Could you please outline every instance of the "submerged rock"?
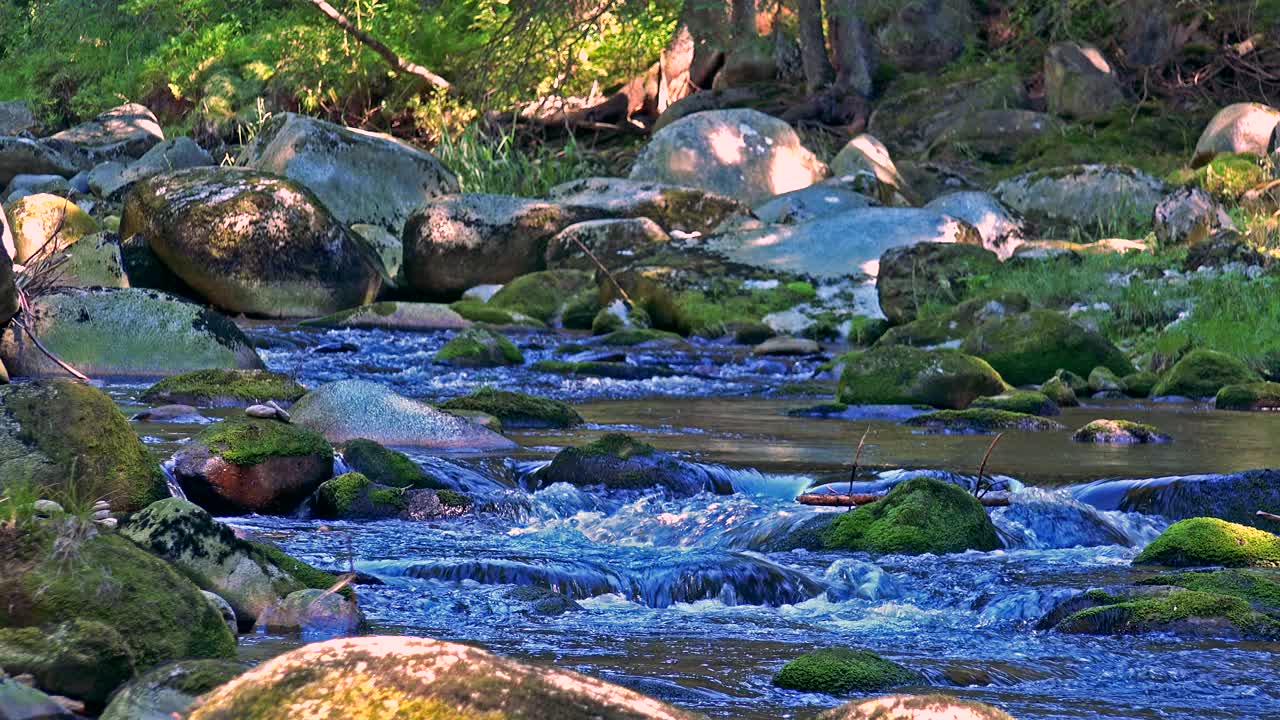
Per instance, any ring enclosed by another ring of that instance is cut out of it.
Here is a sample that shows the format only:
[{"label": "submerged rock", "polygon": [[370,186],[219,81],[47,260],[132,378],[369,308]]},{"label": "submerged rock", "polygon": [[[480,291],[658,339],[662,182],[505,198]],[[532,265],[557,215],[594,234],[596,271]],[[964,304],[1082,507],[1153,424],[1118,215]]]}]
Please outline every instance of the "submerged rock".
[{"label": "submerged rock", "polygon": [[835,695],[881,691],[900,686],[922,683],[924,679],[922,675],[901,665],[885,659],[870,651],[844,648],[829,648],[808,653],[790,661],[773,676],[773,684],[779,687],[806,692],[816,692]]},{"label": "submerged rock", "polygon": [[962,552],[970,550],[991,551],[1002,547],[995,528],[982,505],[975,497],[956,485],[925,476],[919,476],[905,481],[894,487],[885,498],[837,517],[822,535],[826,548],[888,554],[940,554]]},{"label": "submerged rock", "polygon": [[1151,391],[1156,397],[1175,396],[1194,398],[1214,397],[1224,386],[1258,382],[1258,375],[1241,361],[1227,354],[1209,350],[1198,349],[1192,351],[1179,360],[1162,380]]},{"label": "submerged rock", "polygon": [[522,364],[524,360],[522,353],[511,341],[504,336],[482,327],[473,327],[457,334],[436,353],[434,361],[462,368],[480,368]]},{"label": "submerged rock", "polygon": [[1021,385],[1039,382],[1059,369],[1066,369],[1084,376],[1100,365],[1122,376],[1134,372],[1133,366],[1121,351],[1104,336],[1082,326],[1061,313],[1047,310],[1034,310],[1026,313],[991,321],[979,327],[969,335],[961,346],[963,352],[983,358],[1010,384]]},{"label": "submerged rock", "polygon": [[1071,438],[1077,442],[1122,445],[1126,445],[1170,442],[1172,438],[1150,425],[1131,421],[1101,419],[1092,421],[1076,431]]},{"label": "submerged rock", "polygon": [[602,485],[611,490],[635,490],[656,487],[661,487],[679,495],[686,496],[709,490],[722,494],[730,494],[734,489],[716,482],[705,474],[646,443],[640,442],[624,434],[610,433],[583,447],[564,449],[557,454],[550,464],[538,471],[534,477],[541,488],[559,482],[580,486]]},{"label": "submerged rock", "polygon": [[171,376],[151,386],[139,397],[142,401],[150,403],[174,403],[207,407],[241,407],[271,401],[287,404],[296,401],[307,391],[290,376],[265,370],[208,369]]},{"label": "submerged rock", "polygon": [[384,301],[301,322],[303,326],[354,328],[375,328],[392,330],[415,331],[460,330],[468,328],[473,323],[448,305],[397,301]]},{"label": "submerged rock", "polygon": [[256,626],[268,632],[299,633],[306,637],[320,637],[329,638],[354,634],[364,625],[364,618],[354,601],[339,594],[317,589],[306,589],[295,592],[266,608],[256,621]]},{"label": "submerged rock", "polygon": [[470,646],[403,636],[377,636],[336,640],[309,645],[273,659],[204,697],[189,716],[189,720],[338,720],[384,714],[389,702],[405,717],[487,718],[492,717],[532,718],[552,714],[559,720],[694,720],[697,716],[620,687],[567,671],[529,665],[502,658]]},{"label": "submerged rock", "polygon": [[997,409],[978,409],[972,408],[963,410],[944,410],[913,417],[905,421],[905,425],[937,432],[952,433],[991,433],[1003,431],[1015,431],[1036,432],[1065,430],[1066,426],[1052,420],[1036,415]]},{"label": "submerged rock", "polygon": [[925,350],[904,346],[878,347],[853,355],[848,359],[840,379],[838,395],[841,402],[852,405],[876,405],[919,404],[948,409],[965,409],[975,398],[999,394],[1008,388],[999,374],[983,360],[952,350]]},{"label": "submerged rock", "polygon": [[98,720],[168,720],[181,715],[195,702],[196,698],[228,682],[246,670],[242,664],[226,660],[183,660],[160,666],[142,675],[121,688]]},{"label": "submerged rock", "polygon": [[865,700],[857,700],[821,713],[817,720],[948,720],[1015,720],[1011,716],[998,708],[981,703],[939,694],[925,695],[897,695]]},{"label": "submerged rock", "polygon": [[1194,475],[1124,481],[1100,481],[1080,488],[1074,492],[1080,500],[1102,509],[1162,516],[1174,520],[1203,516],[1210,516],[1250,526],[1267,526],[1268,522],[1255,514],[1258,509],[1280,507],[1280,470],[1249,470],[1244,472],[1218,475]]},{"label": "submerged rock", "polygon": [[1213,518],[1197,517],[1178,521],[1148,545],[1134,560],[1135,565],[1160,565],[1180,567],[1280,567],[1280,537],[1266,531]]},{"label": "submerged rock", "polygon": [[452,410],[478,411],[497,417],[505,428],[567,428],[581,425],[585,420],[567,403],[548,398],[533,396],[524,393],[496,390],[487,386],[465,396],[453,399],[440,404],[441,409]]}]

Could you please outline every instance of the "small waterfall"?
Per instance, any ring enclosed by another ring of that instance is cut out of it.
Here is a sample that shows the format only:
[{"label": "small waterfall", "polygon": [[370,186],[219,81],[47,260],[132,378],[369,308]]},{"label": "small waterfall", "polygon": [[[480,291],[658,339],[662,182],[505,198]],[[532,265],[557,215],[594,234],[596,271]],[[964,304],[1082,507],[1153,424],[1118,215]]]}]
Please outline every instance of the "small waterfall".
[{"label": "small waterfall", "polygon": [[827,595],[830,600],[838,602],[854,599],[876,602],[883,600],[902,598],[906,593],[895,577],[872,563],[851,559],[842,559],[833,563],[827,570],[824,576],[824,581],[827,586]]},{"label": "small waterfall", "polygon": [[1239,473],[1174,476],[1144,479],[1103,480],[1069,489],[1077,499],[1102,510],[1113,510],[1159,515],[1171,521],[1197,516],[1211,516],[1246,525],[1257,525],[1261,522],[1255,513],[1260,509],[1280,507],[1280,470],[1248,470]]},{"label": "small waterfall", "polygon": [[335,451],[333,456],[332,471],[333,476],[336,477],[352,472],[352,468],[347,464],[341,453]]},{"label": "small waterfall", "polygon": [[786,500],[791,500],[803,493],[812,485],[813,480],[810,476],[795,474],[772,474],[749,468],[731,468],[726,466],[713,464],[690,463],[708,476],[710,486],[717,487],[727,486],[732,487],[735,493],[771,497]]},{"label": "small waterfall", "polygon": [[168,490],[171,496],[187,500],[185,493],[175,476],[174,469],[176,465],[176,461],[171,457],[163,461],[160,466],[165,477]]},{"label": "small waterfall", "polygon": [[1014,623],[1024,625],[1037,623],[1052,610],[1067,600],[1080,594],[1081,590],[1066,588],[1032,588],[995,599],[982,608],[979,614],[979,626],[987,626]]},{"label": "small waterfall", "polygon": [[1152,541],[1166,525],[1161,519],[1134,513],[1115,511],[1102,511],[1075,498],[1069,491],[1031,488],[1010,495],[1010,506],[993,510],[991,517],[1008,548],[1050,549],[1112,545],[1139,547]]}]

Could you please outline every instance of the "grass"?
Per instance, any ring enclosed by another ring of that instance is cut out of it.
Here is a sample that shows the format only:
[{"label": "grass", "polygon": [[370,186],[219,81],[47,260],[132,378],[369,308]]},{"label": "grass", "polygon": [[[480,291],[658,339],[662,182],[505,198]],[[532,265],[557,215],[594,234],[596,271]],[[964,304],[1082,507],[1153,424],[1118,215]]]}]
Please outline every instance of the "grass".
[{"label": "grass", "polygon": [[539,142],[523,144],[515,133],[510,131],[495,135],[485,135],[471,125],[455,137],[443,136],[433,153],[457,175],[462,192],[503,194],[527,197],[541,197],[558,184],[603,173],[603,165],[570,137],[562,144],[553,146]]}]

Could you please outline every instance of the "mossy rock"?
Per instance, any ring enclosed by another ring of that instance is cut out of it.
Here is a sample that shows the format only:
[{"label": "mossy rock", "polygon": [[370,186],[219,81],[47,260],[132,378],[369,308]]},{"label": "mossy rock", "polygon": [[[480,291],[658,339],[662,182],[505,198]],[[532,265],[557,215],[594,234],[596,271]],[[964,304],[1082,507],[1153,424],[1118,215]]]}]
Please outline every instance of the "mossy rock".
[{"label": "mossy rock", "polygon": [[534,370],[561,375],[599,377],[621,380],[643,380],[658,377],[670,377],[678,374],[666,366],[646,366],[634,365],[625,362],[597,361],[570,362],[566,361],[542,360],[531,366]]},{"label": "mossy rock", "polygon": [[1208,571],[1187,571],[1160,575],[1140,581],[1138,585],[1179,587],[1184,589],[1229,596],[1246,600],[1256,609],[1267,611],[1280,611],[1280,574],[1269,571],[1231,569]]},{"label": "mossy rock", "polygon": [[1280,383],[1268,382],[1251,383],[1228,385],[1219,390],[1215,399],[1215,407],[1220,410],[1245,411],[1269,411],[1280,410]]},{"label": "mossy rock", "polygon": [[1075,393],[1082,393],[1088,389],[1088,384],[1087,379],[1079,374],[1063,368],[1058,368],[1051,377],[1050,379],[1056,379],[1064,383]]},{"label": "mossy rock", "polygon": [[1181,635],[1239,636],[1247,638],[1270,639],[1280,638],[1280,621],[1257,611],[1244,599],[1216,593],[1177,589],[1165,592],[1154,592],[1110,599],[1115,601],[1083,609],[1068,616],[1055,626],[1057,630],[1064,633],[1123,635],[1153,632],[1171,632]]},{"label": "mossy rock", "polygon": [[1170,442],[1172,438],[1151,425],[1125,420],[1098,419],[1090,422],[1075,432],[1072,437],[1075,442],[1121,445],[1145,444]]},{"label": "mossy rock", "polygon": [[1060,414],[1060,409],[1057,403],[1044,393],[1040,392],[1023,390],[1012,390],[998,395],[978,398],[971,404],[970,409],[989,409],[1009,412],[1043,416],[1055,416]]},{"label": "mossy rock", "polygon": [[1258,375],[1241,361],[1227,354],[1210,350],[1198,349],[1192,351],[1179,360],[1162,380],[1151,391],[1156,397],[1175,396],[1194,398],[1214,397],[1224,386],[1253,383],[1259,380]]},{"label": "mossy rock", "polygon": [[926,350],[904,346],[876,347],[848,358],[840,379],[838,395],[840,402],[852,405],[879,404],[917,404],[949,409],[965,409],[975,398],[1000,394],[1008,388],[998,372],[981,359],[952,350]]},{"label": "mossy rock", "polygon": [[206,407],[227,407],[244,406],[272,401],[291,403],[302,397],[307,391],[289,375],[262,370],[206,369],[168,377],[153,385],[144,392],[140,399],[145,402],[159,404],[181,404]]},{"label": "mossy rock", "polygon": [[1035,310],[1026,313],[992,321],[981,326],[968,336],[960,348],[963,352],[983,358],[1011,385],[1035,384],[1061,367],[1085,376],[1096,367],[1104,367],[1121,376],[1133,373],[1135,369],[1123,353],[1105,337],[1076,323],[1061,313],[1047,310]]},{"label": "mossy rock", "polygon": [[549,323],[559,317],[572,299],[582,291],[595,286],[594,273],[572,270],[546,270],[523,275],[509,282],[490,299],[487,305],[511,312],[519,313]]},{"label": "mossy rock", "polygon": [[421,466],[403,453],[386,447],[367,439],[355,439],[342,444],[339,449],[346,464],[356,472],[368,477],[374,483],[395,488],[413,488],[446,489],[450,486],[428,475]]},{"label": "mossy rock", "polygon": [[362,473],[350,472],[327,481],[320,485],[312,499],[312,512],[315,517],[330,519],[366,519],[398,517],[407,507],[404,489],[375,484]]},{"label": "mossy rock", "polygon": [[8,580],[0,585],[0,605],[7,609],[6,624],[12,627],[40,626],[72,620],[97,621],[114,629],[129,647],[140,670],[168,660],[184,658],[224,658],[234,656],[236,641],[220,614],[195,585],[166,562],[151,555],[117,533],[95,534],[92,526],[66,526],[59,531],[41,525],[28,533],[0,532],[0,574]]},{"label": "mossy rock", "polygon": [[1177,171],[1169,178],[1172,182],[1182,185],[1193,185],[1201,188],[1226,201],[1234,201],[1247,191],[1265,183],[1271,179],[1264,167],[1265,160],[1257,154],[1240,152],[1219,154],[1206,164],[1196,169],[1185,169]]},{"label": "mossy rock", "polygon": [[889,328],[875,341],[879,344],[888,345],[897,344],[928,348],[963,339],[976,328],[988,321],[1028,311],[1031,303],[1024,294],[1013,292],[985,294],[964,301],[943,313],[921,317],[907,324]]},{"label": "mossy rock", "polygon": [[497,417],[505,428],[568,428],[580,425],[585,421],[569,404],[557,400],[529,395],[524,393],[498,390],[488,387],[484,387],[466,396],[452,399],[440,405],[441,409],[453,411],[457,410],[478,411]]},{"label": "mossy rock", "polygon": [[244,672],[246,668],[239,663],[225,660],[182,660],[157,667],[128,683],[114,696],[99,720],[170,720],[175,716],[182,716],[198,697],[230,681]]},{"label": "mossy rock", "polygon": [[970,284],[980,277],[988,277],[999,272],[1001,261],[995,253],[978,245],[950,243],[923,242],[911,245],[889,249],[881,256],[876,286],[880,308],[892,324],[902,324],[916,320],[919,307],[938,304],[953,306],[966,299],[970,292]]},{"label": "mossy rock", "polygon": [[503,718],[555,718],[559,720],[694,720],[698,716],[615,685],[567,671],[521,663],[470,646],[396,635],[340,639],[312,644],[277,657],[206,695],[188,716],[188,720],[287,720],[388,717],[387,707],[395,707],[395,716],[420,720],[499,720]]},{"label": "mossy rock", "polygon": [[1095,395],[1110,393],[1121,393],[1123,386],[1120,378],[1116,373],[1109,369],[1104,367],[1096,367],[1088,374],[1088,384],[1090,392]]},{"label": "mossy rock", "polygon": [[473,299],[464,299],[452,303],[449,307],[468,321],[490,325],[501,326],[514,326],[545,327],[544,323],[535,319],[519,313],[502,309],[481,301]]},{"label": "mossy rock", "polygon": [[535,477],[541,486],[562,482],[578,486],[593,486],[600,485],[612,490],[637,490],[661,486],[674,494],[685,496],[694,495],[707,489],[724,494],[732,493],[732,487],[712,486],[713,480],[703,473],[647,444],[620,433],[610,433],[582,447],[564,449],[555,456],[550,464],[538,471]]},{"label": "mossy rock", "polygon": [[317,589],[304,589],[291,594],[268,608],[258,619],[256,624],[258,629],[265,632],[299,634],[305,637],[336,637],[356,634],[365,623],[364,616],[353,601],[340,595]]},{"label": "mossy rock", "polygon": [[1199,517],[1180,521],[1171,526],[1145,548],[1133,561],[1138,565],[1162,565],[1180,567],[1222,566],[1227,567],[1280,567],[1280,537],[1266,531],[1213,518]]},{"label": "mossy rock", "polygon": [[790,661],[773,676],[773,684],[786,689],[835,695],[883,691],[891,688],[923,682],[923,677],[918,673],[869,651],[843,648],[828,648],[805,654]]},{"label": "mossy rock", "polygon": [[565,594],[538,586],[522,585],[514,588],[508,593],[507,597],[514,601],[528,604],[529,611],[537,615],[550,616],[555,616],[583,610],[582,606]]},{"label": "mossy rock", "polygon": [[1150,397],[1159,380],[1158,376],[1149,371],[1142,371],[1119,378],[1123,393],[1134,398],[1145,398]]},{"label": "mossy rock", "polygon": [[332,456],[332,445],[319,434],[301,427],[273,420],[264,420],[233,418],[207,427],[195,439],[229,463],[244,466],[256,465],[278,457]]},{"label": "mossy rock", "polygon": [[0,628],[0,671],[12,675],[28,674],[34,677],[37,686],[46,692],[82,700],[90,708],[102,708],[114,690],[133,676],[135,671],[135,655],[119,632],[112,627],[96,621],[73,619],[48,627]]},{"label": "mossy rock", "polygon": [[923,695],[895,695],[865,700],[857,700],[821,713],[816,720],[934,720],[941,718],[965,718],[969,720],[1015,720],[1011,716],[998,708],[982,703],[941,694]]},{"label": "mossy rock", "polygon": [[1065,430],[1066,426],[1050,419],[1031,414],[986,408],[977,409],[972,408],[964,410],[943,410],[913,417],[905,421],[904,425],[934,432],[949,433],[990,433],[1006,431],[1040,432]]},{"label": "mossy rock", "polygon": [[882,499],[839,516],[826,531],[823,539],[827,548],[887,554],[938,554],[964,552],[969,550],[992,551],[1002,547],[995,528],[981,503],[961,487],[935,479],[921,476],[909,479],[896,486]]},{"label": "mossy rock", "polygon": [[594,342],[604,345],[621,347],[650,346],[660,345],[684,349],[689,349],[689,345],[679,334],[650,328],[627,328],[612,331],[597,338]]},{"label": "mossy rock", "polygon": [[1058,377],[1053,377],[1041,385],[1039,392],[1060,407],[1074,407],[1080,404],[1076,395],[1069,383]]},{"label": "mossy rock", "polygon": [[436,353],[434,361],[458,367],[471,368],[493,367],[522,364],[524,360],[522,353],[509,339],[495,332],[482,328],[471,328],[458,334]]},{"label": "mossy rock", "polygon": [[168,495],[165,479],[156,459],[144,445],[110,397],[95,387],[68,379],[42,380],[0,388],[0,403],[5,411],[0,416],[0,487],[13,482],[30,482],[47,488],[53,493],[83,500],[107,499],[115,510],[136,510]]}]

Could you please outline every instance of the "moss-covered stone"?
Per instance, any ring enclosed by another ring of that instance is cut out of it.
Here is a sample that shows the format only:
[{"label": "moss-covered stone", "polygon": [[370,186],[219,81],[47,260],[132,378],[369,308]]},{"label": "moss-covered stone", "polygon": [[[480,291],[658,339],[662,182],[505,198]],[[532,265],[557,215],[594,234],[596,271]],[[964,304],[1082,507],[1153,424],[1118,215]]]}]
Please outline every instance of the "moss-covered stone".
[{"label": "moss-covered stone", "polygon": [[1120,378],[1121,389],[1127,396],[1135,398],[1145,398],[1150,397],[1159,380],[1158,376],[1149,371],[1141,371]]},{"label": "moss-covered stone", "polygon": [[585,420],[569,405],[561,401],[517,392],[497,390],[489,387],[484,387],[466,396],[452,399],[440,405],[441,409],[450,410],[480,411],[498,418],[506,428],[567,428],[581,425]]},{"label": "moss-covered stone", "polygon": [[207,369],[168,377],[151,386],[141,396],[142,401],[150,403],[162,403],[212,407],[225,406],[243,406],[271,401],[290,403],[302,397],[307,391],[289,375],[262,370]]},{"label": "moss-covered stone", "polygon": [[970,409],[989,409],[1040,416],[1054,416],[1060,414],[1060,409],[1057,403],[1044,393],[1040,392],[1023,390],[1012,390],[998,395],[979,398],[972,403]]},{"label": "moss-covered stone", "polygon": [[1268,382],[1256,382],[1252,383],[1228,385],[1219,390],[1215,399],[1215,407],[1220,410],[1247,411],[1267,411],[1280,410],[1280,383]]},{"label": "moss-covered stone", "polygon": [[73,619],[51,627],[0,628],[0,670],[11,675],[30,674],[43,691],[84,701],[91,708],[101,708],[114,690],[132,677],[135,671],[135,654],[114,628],[97,621]]},{"label": "moss-covered stone", "polygon": [[979,277],[988,277],[999,270],[1000,260],[996,254],[980,246],[949,243],[924,242],[887,250],[881,258],[876,285],[880,307],[891,323],[900,324],[915,320],[922,306],[940,304],[950,306],[965,300],[971,292],[970,287]]},{"label": "moss-covered stone", "polygon": [[347,466],[356,472],[362,474],[377,484],[395,488],[416,488],[443,489],[449,486],[426,474],[423,468],[405,454],[366,439],[355,439],[342,444],[339,449]]},{"label": "moss-covered stone", "polygon": [[1058,377],[1054,377],[1040,385],[1040,393],[1049,399],[1059,407],[1074,407],[1080,404],[1078,399],[1070,384]]},{"label": "moss-covered stone", "polygon": [[528,604],[529,611],[535,614],[546,616],[557,616],[569,612],[582,611],[582,607],[570,597],[562,593],[538,586],[523,585],[513,588],[506,596],[515,601]]},{"label": "moss-covered stone", "polygon": [[1214,397],[1220,389],[1228,385],[1245,384],[1258,382],[1258,375],[1241,361],[1227,354],[1209,350],[1198,349],[1192,351],[1179,360],[1168,373],[1151,391],[1156,396],[1179,396],[1193,398]]},{"label": "moss-covered stone", "polygon": [[464,299],[452,303],[449,307],[468,321],[499,326],[519,326],[542,327],[544,323],[528,316],[499,308],[475,299]]},{"label": "moss-covered stone", "polygon": [[571,672],[528,665],[464,645],[404,636],[378,636],[335,640],[309,645],[275,658],[205,696],[189,715],[189,720],[300,720],[317,717],[317,707],[325,708],[319,717],[364,720],[389,717],[387,707],[395,707],[394,716],[419,720],[501,720],[505,718],[555,717],[559,720],[693,720],[698,716],[611,684]]},{"label": "moss-covered stone", "polygon": [[1251,638],[1267,639],[1280,638],[1280,621],[1257,611],[1244,599],[1216,593],[1180,589],[1167,592],[1156,592],[1117,599],[1113,602],[1083,609],[1062,620],[1055,628],[1061,632],[1091,634],[1134,634],[1148,632],[1170,632],[1194,635],[1236,635]]},{"label": "moss-covered stone", "polygon": [[5,624],[12,627],[38,626],[71,620],[96,621],[113,628],[132,652],[140,670],[170,659],[231,657],[235,650],[235,638],[213,605],[206,600],[199,589],[175,569],[116,533],[94,534],[93,528],[66,526],[59,532],[43,526],[24,534],[7,531],[0,533],[0,573],[7,581],[0,584],[0,605],[7,609]]},{"label": "moss-covered stone", "polygon": [[595,342],[605,345],[625,347],[632,347],[642,345],[663,345],[684,348],[690,347],[679,334],[650,328],[630,328],[628,329],[617,329],[601,336]]},{"label": "moss-covered stone", "polygon": [[378,485],[359,472],[349,472],[327,481],[320,485],[312,499],[312,511],[315,517],[331,519],[381,518],[396,517],[408,506],[402,488]]},{"label": "moss-covered stone", "polygon": [[982,703],[941,694],[923,695],[895,695],[865,700],[857,700],[821,713],[816,720],[914,720],[935,720],[939,718],[965,718],[969,720],[1014,720],[1011,716],[998,708]]},{"label": "moss-covered stone", "polygon": [[582,447],[564,449],[557,454],[550,464],[538,471],[536,478],[541,486],[562,482],[580,486],[602,485],[612,490],[632,490],[656,487],[662,487],[679,495],[692,495],[704,490],[731,493],[732,487],[710,486],[713,481],[706,475],[647,444],[620,433],[610,433]]},{"label": "moss-covered stone", "polygon": [[914,477],[894,487],[885,498],[839,516],[824,533],[824,543],[828,548],[889,554],[955,553],[969,550],[990,551],[1002,547],[994,526],[981,503],[959,486],[928,477]]},{"label": "moss-covered stone", "polygon": [[1122,385],[1120,377],[1110,369],[1103,367],[1098,367],[1089,372],[1088,379],[1088,383],[1090,392],[1095,395],[1109,393],[1120,393],[1122,390]]},{"label": "moss-covered stone", "polygon": [[229,463],[245,466],[259,464],[273,458],[323,455],[327,457],[332,455],[332,446],[320,435],[312,431],[286,423],[271,420],[237,419],[223,421],[210,426],[200,433],[196,439]]},{"label": "moss-covered stone", "polygon": [[904,346],[878,347],[850,356],[841,375],[838,395],[840,402],[848,404],[920,404],[949,409],[965,409],[975,398],[1000,394],[1008,388],[999,374],[983,360],[952,350],[926,350]]},{"label": "moss-covered stone", "polygon": [[164,478],[156,459],[144,445],[109,396],[94,387],[68,379],[39,381],[0,388],[0,403],[5,411],[0,418],[0,487],[13,482],[29,482],[82,501],[106,498],[116,510],[136,510],[168,495]]},{"label": "moss-covered stone", "polygon": [[482,328],[471,328],[458,334],[435,354],[435,361],[459,367],[491,367],[522,364],[524,360],[522,353],[509,339],[492,331]]},{"label": "moss-covered stone", "polygon": [[194,702],[197,697],[225,684],[246,670],[240,663],[224,660],[183,660],[159,666],[128,683],[114,696],[99,720],[166,720],[176,715],[181,716]]},{"label": "moss-covered stone", "polygon": [[869,651],[843,648],[830,648],[808,653],[788,662],[774,675],[773,684],[779,687],[806,692],[815,692],[836,695],[882,691],[891,688],[923,682],[923,677],[918,673]]},{"label": "moss-covered stone", "polygon": [[527,274],[510,281],[489,300],[487,305],[511,312],[516,312],[549,323],[561,316],[564,309],[575,296],[583,290],[594,286],[594,273],[572,270],[549,270]]},{"label": "moss-covered stone", "polygon": [[1031,414],[987,408],[978,409],[972,408],[964,410],[942,410],[910,418],[903,423],[909,427],[922,428],[930,431],[949,433],[990,433],[1004,431],[1024,431],[1028,432],[1065,430],[1066,426],[1050,419]]},{"label": "moss-covered stone", "polygon": [[1194,169],[1184,169],[1176,171],[1171,175],[1170,180],[1178,184],[1198,186],[1226,201],[1234,201],[1247,191],[1266,182],[1270,179],[1264,167],[1265,160],[1255,153],[1240,152],[1217,154],[1209,163]]},{"label": "moss-covered stone", "polygon": [[1200,517],[1183,520],[1171,526],[1145,548],[1134,560],[1134,564],[1185,567],[1219,566],[1232,567],[1280,567],[1280,537],[1265,531],[1213,518]]},{"label": "moss-covered stone", "polygon": [[1016,386],[1039,382],[1061,367],[1086,376],[1094,367],[1102,366],[1121,376],[1135,372],[1132,364],[1108,339],[1076,323],[1061,313],[1045,310],[1034,311],[989,322],[979,327],[967,337],[961,347],[963,352],[983,358],[1008,382]]},{"label": "moss-covered stone", "polygon": [[1126,445],[1133,444],[1163,443],[1171,441],[1171,437],[1161,432],[1153,426],[1147,424],[1124,420],[1099,419],[1088,423],[1073,434],[1072,439],[1077,442]]},{"label": "moss-covered stone", "polygon": [[1029,311],[1030,303],[1026,296],[1015,292],[1004,292],[995,294],[985,294],[964,301],[943,313],[924,316],[904,325],[890,328],[877,339],[878,344],[888,345],[899,344],[928,348],[963,339],[977,327],[991,320]]},{"label": "moss-covered stone", "polygon": [[1179,587],[1184,589],[1229,596],[1246,600],[1256,609],[1270,611],[1280,610],[1280,575],[1266,571],[1232,569],[1209,571],[1188,571],[1160,575],[1140,581],[1138,585]]}]

